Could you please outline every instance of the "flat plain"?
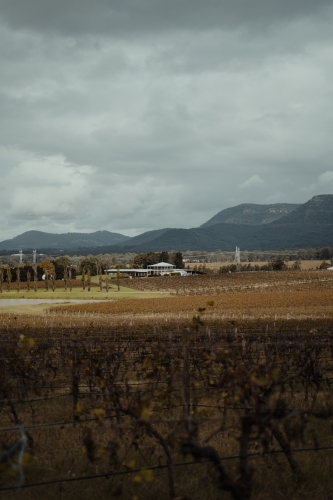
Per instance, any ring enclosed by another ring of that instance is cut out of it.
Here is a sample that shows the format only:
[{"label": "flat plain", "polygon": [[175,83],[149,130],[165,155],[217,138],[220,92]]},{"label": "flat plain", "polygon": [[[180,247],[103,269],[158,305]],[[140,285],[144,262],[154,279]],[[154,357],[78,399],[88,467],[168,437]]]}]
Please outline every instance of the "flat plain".
[{"label": "flat plain", "polygon": [[[172,277],[121,279],[120,286],[127,294],[120,301],[115,290],[111,301],[77,304],[42,305],[32,314],[25,314],[22,306],[13,311],[0,309],[0,346],[4,362],[0,367],[0,386],[3,395],[0,417],[0,429],[5,454],[20,444],[22,425],[27,438],[21,465],[24,470],[24,490],[17,490],[20,479],[20,455],[14,453],[0,465],[0,487],[9,499],[55,499],[122,498],[126,500],[161,499],[240,499],[325,499],[333,486],[331,471],[333,407],[331,383],[333,376],[333,275],[328,271],[298,271],[258,272]],[[75,294],[90,296],[78,286]],[[55,291],[42,292],[49,298]]]}]

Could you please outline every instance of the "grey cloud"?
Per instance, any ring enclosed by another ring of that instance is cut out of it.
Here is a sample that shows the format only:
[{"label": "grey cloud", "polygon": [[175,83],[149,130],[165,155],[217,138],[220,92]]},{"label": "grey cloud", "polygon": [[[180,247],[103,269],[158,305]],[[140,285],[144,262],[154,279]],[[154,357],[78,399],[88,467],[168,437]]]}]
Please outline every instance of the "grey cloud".
[{"label": "grey cloud", "polygon": [[144,230],[162,227],[191,227],[199,225],[223,208],[245,202],[303,202],[315,194],[333,191],[332,170],[332,81],[331,28],[333,13],[331,2],[289,1],[210,1],[206,2],[143,0],[116,2],[20,0],[13,2],[0,0],[0,174],[0,240],[32,228],[54,232],[105,229],[134,234]]},{"label": "grey cloud", "polygon": [[160,33],[166,30],[203,30],[222,27],[227,28],[233,28],[240,25],[253,25],[265,29],[276,22],[287,22],[291,20],[321,14],[323,10],[332,5],[329,0],[319,0],[315,2],[308,0],[282,0],[278,1],[258,0],[208,0],[204,2],[196,0],[170,0],[166,2],[162,0],[123,0],[119,2],[115,0],[59,0],[55,2],[46,2],[42,0],[2,0],[0,3],[2,15],[9,26],[15,29],[29,29],[41,32],[47,32],[52,31],[68,35],[93,34],[105,34],[112,37],[134,37],[141,33]]}]

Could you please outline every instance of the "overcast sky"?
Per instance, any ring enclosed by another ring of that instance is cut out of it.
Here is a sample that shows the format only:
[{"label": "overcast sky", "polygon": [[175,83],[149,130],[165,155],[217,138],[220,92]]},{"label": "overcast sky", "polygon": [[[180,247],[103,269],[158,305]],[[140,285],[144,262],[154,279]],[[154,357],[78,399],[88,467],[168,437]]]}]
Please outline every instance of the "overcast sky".
[{"label": "overcast sky", "polygon": [[259,203],[304,202],[316,194],[333,193],[333,3],[325,0],[55,0],[0,0],[0,241],[31,229],[60,233],[71,231],[88,232],[105,229],[131,235],[162,227],[196,227],[221,210],[245,202]]}]

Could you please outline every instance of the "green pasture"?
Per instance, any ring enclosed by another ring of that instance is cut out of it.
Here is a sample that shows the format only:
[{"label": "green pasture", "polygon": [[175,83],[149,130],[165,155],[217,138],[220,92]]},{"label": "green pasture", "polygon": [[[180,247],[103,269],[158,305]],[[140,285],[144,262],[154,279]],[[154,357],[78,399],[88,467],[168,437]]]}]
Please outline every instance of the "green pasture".
[{"label": "green pasture", "polygon": [[[159,298],[170,295],[169,293],[155,292],[147,292],[126,287],[121,286],[119,292],[116,283],[109,284],[109,290],[107,293],[104,287],[102,291],[95,286],[88,291],[87,286],[84,291],[82,287],[73,287],[72,290],[57,287],[53,293],[51,283],[49,283],[49,289],[42,288],[38,288],[36,292],[33,289],[32,284],[30,291],[27,291],[25,283],[22,283],[20,291],[14,290],[9,291],[5,290],[0,294],[0,303],[2,299],[44,299],[57,301],[58,300],[86,300],[87,302],[91,300],[111,300],[111,301],[124,299]],[[4,313],[31,314],[41,314],[53,304],[32,304],[30,305],[18,305],[0,306],[0,315]]]},{"label": "green pasture", "polygon": [[43,315],[47,309],[49,309],[53,304],[34,304],[30,305],[26,305],[12,306],[0,306],[0,318],[2,314],[3,315],[23,315],[34,316]]},{"label": "green pasture", "polygon": [[39,289],[35,292],[33,289],[28,292],[25,288],[19,292],[15,290],[9,291],[4,290],[0,295],[0,299],[17,299],[21,298],[28,299],[42,299],[81,300],[117,300],[127,298],[150,298],[161,297],[161,295],[169,295],[169,293],[155,292],[148,292],[122,287],[121,286],[119,292],[116,286],[110,286],[108,293],[104,288],[101,292],[97,287],[92,287],[88,293],[87,287],[85,290],[77,287],[72,289],[72,291],[56,288],[54,293],[50,287],[48,291],[44,289]]}]

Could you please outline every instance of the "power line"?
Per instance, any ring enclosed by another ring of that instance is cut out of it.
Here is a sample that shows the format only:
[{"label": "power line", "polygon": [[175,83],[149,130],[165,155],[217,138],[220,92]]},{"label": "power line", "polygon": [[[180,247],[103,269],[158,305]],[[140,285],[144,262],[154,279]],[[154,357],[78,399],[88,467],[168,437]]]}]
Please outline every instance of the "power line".
[{"label": "power line", "polygon": [[[94,479],[103,478],[103,477],[107,479],[111,477],[116,476],[133,473],[139,473],[148,470],[159,470],[169,468],[168,464],[164,465],[160,465],[122,471],[109,472],[98,474],[80,477],[64,478],[35,483],[26,484],[19,486],[13,486],[2,488],[0,488],[0,491],[6,491],[24,488],[36,487],[69,482],[73,482]],[[290,450],[292,453],[332,450],[333,446],[327,446],[325,447],[315,447],[294,449]],[[247,458],[259,457],[271,454],[281,454],[285,452],[282,450],[271,450],[264,453],[258,452],[251,453],[246,455]],[[185,466],[209,462],[209,459],[204,459],[199,461],[197,460],[185,462],[172,463],[172,467]],[[233,460],[242,457],[239,455],[231,455],[233,456],[219,457],[220,462],[221,461]]]}]

